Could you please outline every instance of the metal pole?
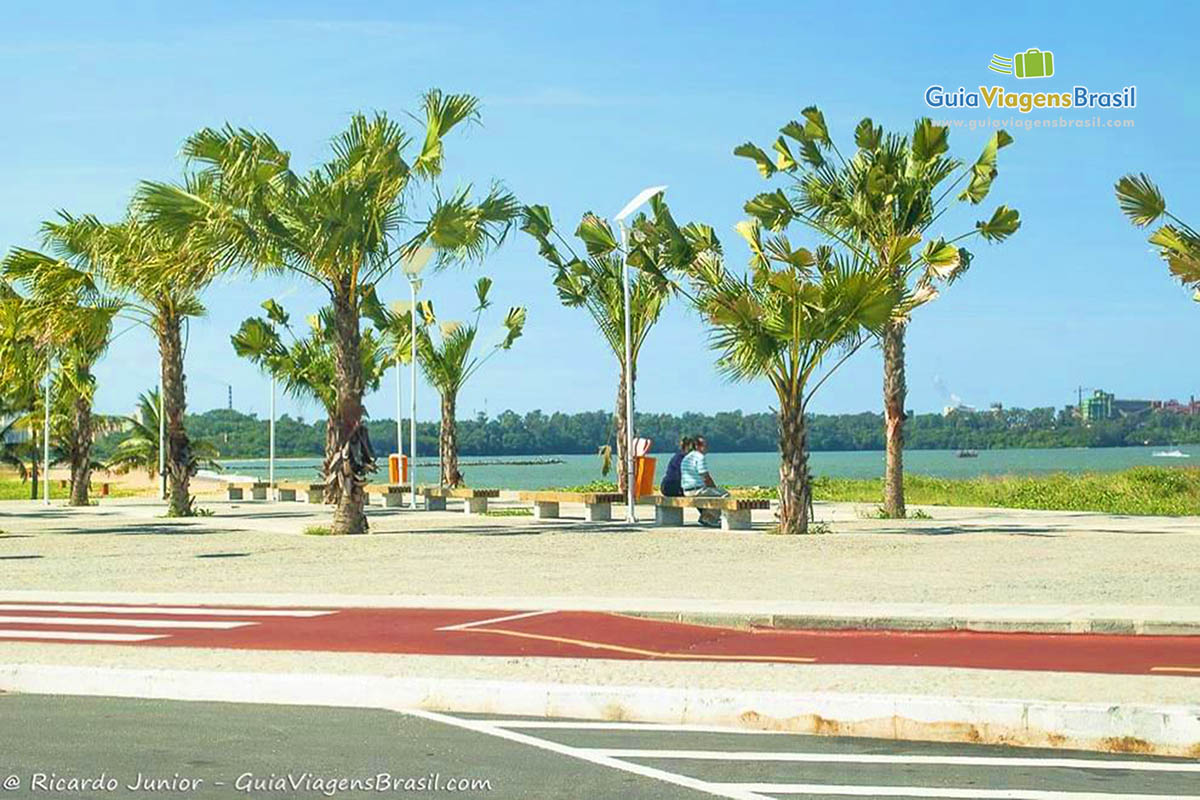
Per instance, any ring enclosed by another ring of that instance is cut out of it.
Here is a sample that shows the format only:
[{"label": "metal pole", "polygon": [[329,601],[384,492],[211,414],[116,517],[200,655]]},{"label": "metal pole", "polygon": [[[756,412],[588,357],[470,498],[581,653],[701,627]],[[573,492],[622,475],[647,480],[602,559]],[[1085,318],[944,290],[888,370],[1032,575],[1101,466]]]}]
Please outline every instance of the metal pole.
[{"label": "metal pole", "polygon": [[396,387],[396,419],[397,441],[397,454],[403,456],[402,406],[402,382],[401,357],[397,349],[395,363]]},{"label": "metal pole", "polygon": [[416,285],[410,277],[411,303],[411,351],[410,376],[411,380],[410,451],[411,462],[409,466],[410,488],[410,509],[416,510],[416,477],[415,473],[417,452],[417,431],[416,427],[417,405],[416,389],[417,385],[417,377],[416,336],[417,330]]},{"label": "metal pole", "polygon": [[160,492],[160,500],[165,500],[167,496],[167,481],[165,473],[165,423],[164,408],[163,387],[160,382],[159,391],[159,458]]},{"label": "metal pole", "polygon": [[43,505],[50,505],[50,485],[49,466],[50,448],[49,444],[50,432],[50,388],[51,378],[50,363],[48,359],[45,381],[44,412],[43,448]]},{"label": "metal pole", "polygon": [[269,484],[268,491],[272,499],[276,499],[275,486],[275,421],[276,417],[275,394],[275,377],[271,376],[270,403],[269,444]]},{"label": "metal pole", "polygon": [[625,388],[626,412],[626,440],[625,444],[627,484],[627,512],[626,521],[631,523],[636,522],[634,501],[635,495],[634,481],[635,477],[633,451],[633,417],[634,411],[633,390],[631,324],[630,276],[627,258],[627,233],[623,219],[620,223],[622,246],[623,278],[624,335]]}]

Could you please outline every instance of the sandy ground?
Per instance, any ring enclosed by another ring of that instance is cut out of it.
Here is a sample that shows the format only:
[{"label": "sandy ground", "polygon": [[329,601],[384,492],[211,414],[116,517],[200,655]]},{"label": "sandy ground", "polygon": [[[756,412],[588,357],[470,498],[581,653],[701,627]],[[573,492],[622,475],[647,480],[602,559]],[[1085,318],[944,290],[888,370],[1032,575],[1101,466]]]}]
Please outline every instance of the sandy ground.
[{"label": "sandy ground", "polygon": [[[1051,604],[1200,607],[1200,585],[1194,570],[1200,559],[1200,518],[1122,517],[1083,513],[927,508],[932,520],[885,521],[861,518],[862,510],[850,504],[818,504],[818,517],[831,523],[833,533],[800,537],[704,530],[691,523],[682,528],[629,527],[620,523],[534,522],[529,517],[467,517],[461,513],[372,508],[372,536],[345,538],[300,535],[306,526],[328,524],[329,510],[300,503],[204,503],[214,516],[185,520],[165,519],[157,502],[112,499],[90,509],[47,508],[24,501],[0,502],[0,572],[5,590],[255,592],[494,597],[615,597],[777,602]],[[638,509],[647,522],[652,509]],[[563,514],[583,514],[564,505]],[[769,513],[755,519],[765,527]]]}]

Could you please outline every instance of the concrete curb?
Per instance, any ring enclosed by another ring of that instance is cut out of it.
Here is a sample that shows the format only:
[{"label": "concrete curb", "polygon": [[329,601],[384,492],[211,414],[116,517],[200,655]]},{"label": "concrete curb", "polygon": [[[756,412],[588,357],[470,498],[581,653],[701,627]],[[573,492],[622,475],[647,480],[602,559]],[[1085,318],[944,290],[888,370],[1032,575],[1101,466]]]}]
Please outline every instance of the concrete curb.
[{"label": "concrete curb", "polygon": [[1016,618],[939,615],[907,615],[885,616],[821,614],[748,614],[712,612],[666,612],[633,610],[618,612],[631,616],[693,624],[737,628],[762,627],[795,630],[879,630],[902,631],[960,631],[1049,634],[1056,633],[1084,633],[1114,635],[1161,635],[1200,636],[1200,621],[1100,617],[1050,618]]},{"label": "concrete curb", "polygon": [[715,725],[816,734],[911,740],[954,741],[1200,757],[1200,705],[1178,706],[1079,704],[1031,700],[825,693],[810,694],[476,680],[310,674],[218,673],[178,670],[136,670],[0,663],[0,692],[376,708],[395,710],[416,709],[446,712]]}]

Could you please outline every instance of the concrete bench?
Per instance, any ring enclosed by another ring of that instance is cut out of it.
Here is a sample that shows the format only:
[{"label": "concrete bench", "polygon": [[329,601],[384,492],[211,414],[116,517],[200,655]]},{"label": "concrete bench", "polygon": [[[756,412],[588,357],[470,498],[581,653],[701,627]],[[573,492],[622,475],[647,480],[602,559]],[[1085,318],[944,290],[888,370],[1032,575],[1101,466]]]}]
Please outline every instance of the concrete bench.
[{"label": "concrete bench", "polygon": [[325,483],[279,482],[277,486],[277,496],[280,501],[296,501],[300,493],[304,494],[307,502],[311,504],[324,504],[325,490]]},{"label": "concrete bench", "polygon": [[268,491],[270,484],[266,482],[247,482],[245,483],[231,483],[227,484],[228,496],[230,500],[241,500],[245,499],[245,493],[248,489],[251,494],[251,498],[255,500],[266,500],[268,495]]},{"label": "concrete bench", "polygon": [[751,511],[756,510],[765,510],[770,508],[769,500],[728,497],[670,497],[655,495],[653,499],[656,507],[656,524],[662,526],[683,526],[683,509],[690,508],[702,510],[719,510],[721,514],[721,529],[726,530],[751,530]]},{"label": "concrete bench", "polygon": [[624,503],[626,499],[624,494],[617,492],[579,492],[545,490],[541,491],[523,491],[519,493],[520,500],[534,504],[534,519],[554,519],[559,517],[560,503],[580,503],[586,506],[586,518],[588,522],[608,521],[612,519],[611,508],[613,503]]},{"label": "concrete bench", "polygon": [[377,494],[381,496],[385,507],[402,507],[404,495],[410,493],[411,489],[410,484],[371,484],[364,487],[368,495]]},{"label": "concrete bench", "polygon": [[422,487],[417,491],[425,497],[426,510],[446,510],[446,502],[448,498],[460,499],[464,500],[464,513],[469,514],[486,514],[489,498],[499,498],[500,489],[443,488],[435,487]]}]

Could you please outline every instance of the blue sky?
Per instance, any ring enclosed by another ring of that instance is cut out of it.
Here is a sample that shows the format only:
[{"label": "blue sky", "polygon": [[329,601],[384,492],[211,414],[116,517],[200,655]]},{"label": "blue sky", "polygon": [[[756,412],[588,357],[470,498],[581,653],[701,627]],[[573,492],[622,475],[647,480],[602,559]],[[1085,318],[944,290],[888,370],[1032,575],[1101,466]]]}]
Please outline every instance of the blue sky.
[{"label": "blue sky", "polygon": [[[923,4],[919,7],[860,4],[837,14],[829,4],[769,3],[522,3],[92,2],[8,3],[0,63],[5,123],[0,128],[0,247],[36,245],[37,224],[59,208],[118,218],[136,181],[178,176],[180,143],[199,127],[227,122],[267,130],[306,168],[324,156],[327,143],[355,110],[412,111],[427,88],[476,93],[484,102],[483,124],[448,141],[446,183],[502,181],[524,201],[550,204],[558,224],[571,229],[585,209],[611,216],[642,186],[664,183],[677,218],[709,222],[726,243],[728,259],[742,263],[747,252],[733,231],[745,200],[767,187],[749,162],[730,155],[746,139],[768,146],[781,125],[815,102],[848,148],[857,119],[869,115],[889,129],[907,129],[919,115],[940,116],[923,105],[926,86],[998,85],[1014,90],[1138,87],[1138,108],[1103,116],[1134,119],[1134,128],[1015,131],[987,205],[946,215],[944,233],[958,233],[1002,202],[1020,209],[1024,227],[1004,246],[976,245],[976,263],[966,277],[916,317],[908,337],[910,408],[938,410],[952,392],[970,404],[1065,405],[1080,384],[1140,398],[1200,395],[1200,376],[1187,352],[1200,338],[1200,311],[1117,210],[1110,187],[1124,171],[1150,172],[1185,219],[1200,219],[1200,161],[1193,142],[1200,111],[1193,36],[1200,14],[1183,5],[1129,4]],[[527,335],[478,374],[460,396],[459,413],[611,408],[616,368],[583,312],[561,308],[531,240],[519,232],[474,272],[492,276],[496,305],[528,305]],[[324,303],[318,291],[298,281],[238,279],[221,283],[208,293],[209,315],[191,326],[187,365],[192,410],[224,406],[228,384],[237,408],[266,414],[268,385],[253,366],[234,357],[227,337],[270,296],[302,316]],[[727,384],[715,373],[699,319],[676,305],[651,335],[639,368],[638,408],[649,411],[767,410],[772,396],[765,384]],[[127,413],[137,393],[157,383],[157,350],[148,335],[137,329],[119,338],[98,370],[100,410]],[[821,390],[814,411],[851,412],[880,408],[880,356],[865,350]],[[992,54],[1011,55],[1031,46],[1055,52],[1055,78],[1020,82],[985,69]],[[465,314],[475,274],[450,270],[426,283],[443,317]],[[989,133],[962,129],[951,133],[951,151],[972,161]],[[367,403],[375,417],[393,414],[392,376]],[[315,419],[319,409],[282,400],[280,408]],[[434,398],[426,388],[421,418],[436,417]],[[399,278],[380,287],[383,297],[402,296]],[[1019,115],[986,110],[955,115],[962,118]]]}]

